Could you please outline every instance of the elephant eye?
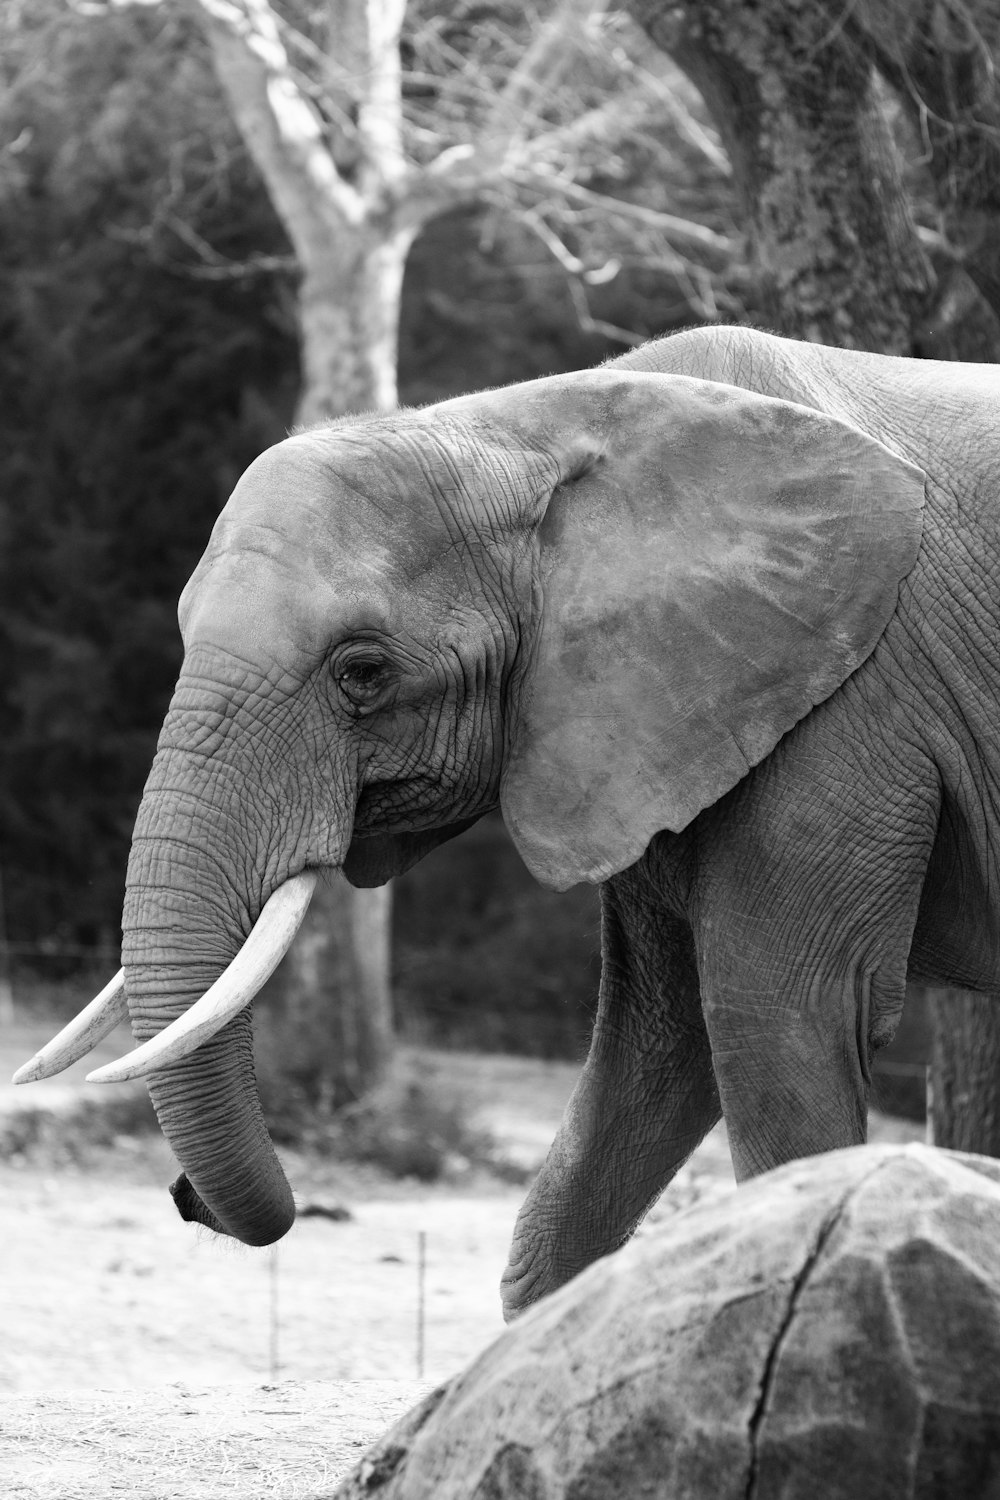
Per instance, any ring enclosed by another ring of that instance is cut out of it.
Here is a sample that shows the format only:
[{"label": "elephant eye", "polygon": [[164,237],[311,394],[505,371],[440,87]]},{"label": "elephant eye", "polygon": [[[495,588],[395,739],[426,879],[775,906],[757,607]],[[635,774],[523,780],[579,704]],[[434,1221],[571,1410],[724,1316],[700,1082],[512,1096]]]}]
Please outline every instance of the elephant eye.
[{"label": "elephant eye", "polygon": [[386,687],[388,674],[385,662],[380,659],[366,656],[350,658],[337,664],[334,674],[340,694],[356,709],[370,709],[376,706],[383,695]]}]

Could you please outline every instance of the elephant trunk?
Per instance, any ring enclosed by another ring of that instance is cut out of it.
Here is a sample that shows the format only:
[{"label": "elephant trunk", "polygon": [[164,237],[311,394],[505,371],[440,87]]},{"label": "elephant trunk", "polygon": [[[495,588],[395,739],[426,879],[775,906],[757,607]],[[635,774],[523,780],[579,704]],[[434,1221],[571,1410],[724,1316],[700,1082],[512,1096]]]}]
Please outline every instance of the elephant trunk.
[{"label": "elephant trunk", "polygon": [[[239,840],[234,809],[220,809],[218,787],[192,793],[192,777],[206,774],[179,752],[161,751],[155,761],[139,813],[129,865],[123,921],[123,963],[133,1035],[138,1043],[146,1042],[184,1015],[230,965],[271,891],[243,891],[239,884],[253,864],[244,815]],[[295,1213],[291,1192],[270,1140],[262,1112],[254,1074],[251,1010],[249,1002],[217,1033],[188,1054],[150,1073],[147,1082],[160,1125],[185,1174],[172,1189],[182,1215],[253,1245],[271,1244],[290,1229]]]}]

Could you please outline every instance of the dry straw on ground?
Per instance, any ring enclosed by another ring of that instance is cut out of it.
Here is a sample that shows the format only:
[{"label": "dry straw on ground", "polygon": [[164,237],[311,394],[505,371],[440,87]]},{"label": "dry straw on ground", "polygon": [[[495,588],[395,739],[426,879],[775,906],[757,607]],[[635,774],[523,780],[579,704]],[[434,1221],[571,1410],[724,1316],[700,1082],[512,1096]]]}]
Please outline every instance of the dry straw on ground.
[{"label": "dry straw on ground", "polygon": [[0,1404],[0,1470],[4,1500],[109,1500],[118,1495],[144,1500],[316,1500],[330,1493],[373,1441],[427,1391],[428,1385],[405,1381],[354,1381],[192,1389],[177,1385],[157,1390],[98,1392],[73,1391],[6,1396]]}]

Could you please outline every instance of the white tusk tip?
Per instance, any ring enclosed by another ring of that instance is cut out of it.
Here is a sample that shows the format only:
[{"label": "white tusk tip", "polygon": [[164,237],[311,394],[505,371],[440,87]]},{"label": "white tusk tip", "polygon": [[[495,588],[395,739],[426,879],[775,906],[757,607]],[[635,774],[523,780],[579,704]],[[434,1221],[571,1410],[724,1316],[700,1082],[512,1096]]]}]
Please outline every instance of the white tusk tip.
[{"label": "white tusk tip", "polygon": [[49,1042],[14,1074],[14,1084],[24,1084],[55,1076],[86,1055],[126,1017],[127,1011],[123,971],[119,970],[109,984]]},{"label": "white tusk tip", "polygon": [[19,1085],[37,1081],[46,1076],[44,1061],[39,1053],[16,1070],[12,1078],[12,1084]]},{"label": "white tusk tip", "polygon": [[104,1065],[88,1073],[85,1078],[85,1082],[101,1084],[124,1082],[142,1075],[143,1071],[142,1067],[136,1068],[131,1068],[125,1060]]},{"label": "white tusk tip", "polygon": [[205,1043],[247,1007],[289,947],[306,912],[318,878],[311,869],[292,877],[271,894],[247,940],[224,972],[195,1004],[155,1035],[136,1047],[128,1056],[90,1072],[87,1082],[112,1083],[143,1077],[181,1060]]}]

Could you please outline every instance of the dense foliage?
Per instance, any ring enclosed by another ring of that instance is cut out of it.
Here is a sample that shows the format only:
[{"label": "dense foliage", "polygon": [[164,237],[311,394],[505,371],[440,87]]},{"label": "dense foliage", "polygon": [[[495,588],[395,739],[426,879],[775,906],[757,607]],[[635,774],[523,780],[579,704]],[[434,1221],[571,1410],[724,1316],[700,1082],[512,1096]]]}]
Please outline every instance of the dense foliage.
[{"label": "dense foliage", "polygon": [[280,279],[257,274],[210,280],[190,274],[195,255],[171,227],[171,213],[183,213],[186,229],[237,257],[282,245],[277,225],[237,143],[188,26],[169,15],[131,12],[95,23],[52,6],[23,38],[24,54],[2,102],[3,155],[0,182],[0,385],[5,421],[0,463],[0,633],[5,666],[0,693],[0,816],[8,925],[15,940],[57,935],[88,941],[101,930],[114,934],[132,817],[178,664],[175,600],[236,474],[279,428],[295,382],[295,340]]}]

